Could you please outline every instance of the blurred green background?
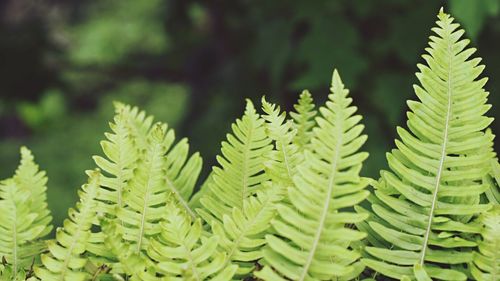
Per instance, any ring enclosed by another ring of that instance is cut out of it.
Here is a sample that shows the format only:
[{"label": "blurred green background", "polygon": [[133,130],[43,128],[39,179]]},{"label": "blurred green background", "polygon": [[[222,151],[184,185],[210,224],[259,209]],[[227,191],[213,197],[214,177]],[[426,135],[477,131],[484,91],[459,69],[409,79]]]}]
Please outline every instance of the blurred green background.
[{"label": "blurred green background", "polygon": [[[332,69],[337,67],[363,115],[369,137],[366,147],[371,155],[365,168],[365,175],[377,177],[378,170],[385,165],[385,152],[393,146],[396,125],[405,122],[406,99],[413,98],[412,84],[416,82],[414,74],[440,6],[453,14],[466,29],[469,37],[487,66],[485,75],[491,78],[486,88],[491,91],[490,100],[494,107],[488,114],[499,117],[500,97],[494,89],[500,89],[500,0],[412,1],[408,0],[268,1],[117,0],[95,1],[59,0],[48,1],[6,0],[0,2],[0,176],[7,177],[12,174],[18,162],[18,147],[24,143],[32,149],[38,162],[49,174],[49,203],[58,225],[65,216],[67,208],[76,201],[76,190],[85,180],[84,170],[95,167],[90,156],[101,152],[98,144],[113,113],[112,101],[117,100],[137,105],[176,128],[178,136],[189,137],[193,149],[202,152],[205,164],[204,176],[213,164],[215,156],[231,122],[242,113],[245,97],[250,97],[257,105],[262,94],[289,111],[303,87],[311,90],[318,104],[326,99]],[[492,125],[495,132],[499,133],[498,121]]]}]

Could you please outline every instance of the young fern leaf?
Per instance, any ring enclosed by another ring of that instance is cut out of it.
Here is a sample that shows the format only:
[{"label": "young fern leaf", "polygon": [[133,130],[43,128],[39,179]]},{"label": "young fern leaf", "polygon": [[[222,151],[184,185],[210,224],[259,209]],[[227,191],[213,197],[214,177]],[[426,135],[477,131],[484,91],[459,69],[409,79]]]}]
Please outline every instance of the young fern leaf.
[{"label": "young fern leaf", "polygon": [[212,232],[220,238],[220,247],[227,255],[224,266],[229,266],[231,263],[237,265],[237,276],[248,276],[255,268],[255,262],[262,258],[262,249],[266,244],[265,235],[269,233],[268,231],[271,220],[275,217],[276,210],[275,209],[276,203],[281,200],[281,191],[277,189],[270,189],[262,191],[258,191],[256,196],[252,196],[244,200],[243,205],[241,209],[235,207],[230,215],[224,215],[222,223],[215,220],[211,223],[212,228]]},{"label": "young fern leaf", "polygon": [[468,277],[457,269],[472,260],[471,251],[476,245],[472,234],[480,232],[480,225],[470,218],[489,209],[490,205],[480,203],[480,195],[490,187],[483,180],[489,171],[491,159],[496,155],[492,152],[492,134],[485,130],[493,119],[482,115],[491,108],[486,103],[488,93],[483,88],[487,79],[476,80],[485,66],[479,65],[480,59],[469,59],[476,49],[466,48],[469,41],[461,38],[464,32],[452,18],[441,10],[438,16],[437,27],[433,29],[437,36],[430,36],[430,45],[424,58],[428,65],[418,65],[420,72],[416,74],[421,86],[413,86],[420,101],[409,101],[408,124],[409,131],[398,127],[399,140],[395,140],[397,148],[387,155],[390,171],[382,171],[380,181],[375,187],[374,196],[370,198],[372,215],[368,224],[363,226],[369,234],[372,246],[365,249],[369,257],[363,261],[367,266],[384,275],[398,279],[407,276],[421,279],[464,280]]},{"label": "young fern leaf", "polygon": [[266,162],[266,172],[273,183],[285,187],[292,185],[292,179],[296,172],[296,167],[303,159],[302,155],[299,151],[299,146],[293,143],[297,130],[293,128],[293,121],[291,120],[286,121],[286,112],[280,112],[280,107],[266,101],[264,97],[262,99],[262,108],[265,113],[262,117],[266,122],[266,133],[274,142],[275,150],[271,151],[266,157],[270,159],[270,160]]},{"label": "young fern leaf", "polygon": [[106,158],[99,156],[94,156],[93,158],[98,167],[106,174],[111,176],[109,177],[103,175],[101,180],[102,184],[101,200],[103,207],[107,209],[106,216],[110,218],[114,218],[116,209],[124,207],[124,202],[123,198],[127,183],[133,176],[133,171],[136,167],[140,151],[146,148],[139,145],[137,140],[138,136],[132,133],[138,129],[133,130],[135,120],[139,121],[142,119],[144,131],[142,133],[147,134],[153,118],[144,118],[133,108],[120,104],[116,104],[115,108],[116,114],[114,118],[114,122],[110,123],[111,133],[105,133],[106,139],[100,142],[101,146]]},{"label": "young fern leaf", "polygon": [[[123,194],[130,179],[134,176],[132,172],[138,165],[141,152],[147,150],[150,143],[149,137],[153,117],[146,115],[144,111],[139,111],[136,107],[120,104],[116,104],[117,114],[114,123],[110,124],[113,133],[106,134],[107,140],[100,143],[107,158],[95,155],[94,159],[97,165],[112,177],[103,179],[103,187],[109,192],[103,193],[101,200],[109,205],[113,210],[123,207]],[[202,160],[197,152],[188,158],[189,146],[186,139],[182,139],[169,151],[163,164],[166,173],[165,178],[168,190],[178,202],[193,218],[196,213],[187,205],[202,167]],[[174,141],[174,132],[168,129],[169,141]]]},{"label": "young fern leaf", "polygon": [[484,227],[481,233],[483,240],[479,244],[479,251],[474,253],[473,263],[471,263],[471,273],[474,278],[479,281],[491,281],[500,280],[500,208],[497,204],[494,208],[484,214],[481,219]]},{"label": "young fern leaf", "polygon": [[124,222],[120,227],[125,241],[135,245],[135,252],[138,253],[147,248],[148,238],[159,233],[159,227],[157,224],[161,218],[161,213],[165,211],[165,204],[167,200],[166,185],[165,177],[163,168],[164,156],[174,141],[173,131],[166,134],[166,127],[156,123],[148,135],[148,144],[146,150],[142,153],[133,177],[128,184],[124,199],[125,207],[117,210],[117,216],[119,220]]},{"label": "young fern leaf", "polygon": [[225,266],[226,254],[218,251],[219,236],[215,235],[208,237],[204,237],[201,219],[196,219],[192,222],[192,218],[174,205],[167,207],[168,211],[165,216],[165,220],[160,223],[161,233],[159,236],[152,240],[147,250],[147,254],[154,262],[154,270],[140,272],[137,276],[140,280],[148,281],[159,280],[157,276],[158,274],[162,276],[161,280],[174,280],[199,281],[206,280],[219,281],[230,280],[236,271],[237,265]]},{"label": "young fern leaf", "polygon": [[316,118],[318,127],[314,128],[311,143],[312,151],[305,151],[305,161],[298,166],[297,173],[293,179],[294,185],[288,189],[288,199],[290,204],[282,202],[276,205],[278,216],[271,222],[277,234],[265,236],[268,246],[264,250],[264,269],[255,273],[257,277],[266,280],[330,280],[335,277],[346,277],[354,271],[353,263],[357,261],[361,254],[350,249],[351,242],[361,240],[365,234],[345,226],[351,224],[366,219],[366,215],[353,213],[347,209],[364,200],[369,194],[364,189],[370,181],[359,176],[363,161],[368,157],[367,153],[358,151],[366,140],[366,136],[361,134],[364,126],[360,124],[361,116],[355,114],[356,108],[350,105],[352,101],[336,70],[333,74],[331,92],[328,103],[320,109],[321,117]]},{"label": "young fern leaf", "polygon": [[98,203],[96,199],[98,196],[101,177],[100,172],[96,170],[89,173],[89,180],[87,184],[83,185],[79,193],[80,200],[75,209],[70,209],[68,213],[69,218],[64,221],[63,227],[56,230],[56,240],[47,242],[49,253],[41,255],[41,258],[43,266],[34,268],[37,277],[45,281],[68,281],[89,280],[90,274],[84,270],[87,263],[87,258],[83,256],[86,251],[87,246],[93,221],[99,212]]},{"label": "young fern leaf", "polygon": [[[136,108],[121,104],[116,105],[117,114],[111,126],[113,133],[106,134],[107,140],[100,143],[107,158],[98,156],[94,157],[96,163],[108,176],[103,176],[101,194],[99,198],[100,203],[106,208],[106,218],[111,219],[118,217],[114,222],[120,224],[125,238],[129,243],[136,244],[138,252],[142,248],[143,240],[157,233],[158,227],[154,225],[160,220],[161,212],[169,198],[173,200],[192,216],[196,216],[192,208],[188,206],[188,200],[191,195],[202,166],[202,160],[197,152],[188,158],[189,146],[184,138],[174,146],[175,136],[173,130],[169,130],[165,124],[150,125],[154,119]],[[88,249],[97,256],[112,258],[107,248],[103,246],[105,235],[101,232],[93,235],[92,242]]]},{"label": "young fern leaf", "polygon": [[298,103],[294,105],[296,112],[290,112],[290,115],[294,121],[294,126],[297,132],[294,137],[294,143],[299,147],[300,151],[302,151],[309,147],[312,136],[313,136],[312,129],[316,124],[314,119],[317,114],[313,100],[312,96],[309,91],[305,90],[301,94],[299,98]]},{"label": "young fern leaf", "polygon": [[267,138],[265,130],[264,122],[257,113],[251,101],[247,100],[245,114],[232,125],[233,134],[227,134],[227,141],[222,142],[222,156],[218,156],[217,159],[221,167],[213,167],[213,178],[211,183],[208,187],[209,189],[200,201],[204,208],[197,210],[202,217],[206,222],[210,223],[215,219],[222,221],[225,214],[231,214],[234,207],[241,209],[245,199],[262,189],[262,183],[267,180],[267,174],[264,173],[264,168],[265,154],[272,150],[271,139]]},{"label": "young fern leaf", "polygon": [[[13,178],[5,180],[0,183],[0,258],[9,263],[9,270],[14,276],[19,273],[23,272],[28,268],[36,261],[38,262],[38,256],[46,247],[44,242],[39,240],[52,230],[50,213],[47,207],[46,197],[46,187],[47,179],[44,172],[39,170],[38,166],[34,162],[33,156],[27,148],[21,147],[21,162]],[[5,275],[0,272],[0,276]]]}]

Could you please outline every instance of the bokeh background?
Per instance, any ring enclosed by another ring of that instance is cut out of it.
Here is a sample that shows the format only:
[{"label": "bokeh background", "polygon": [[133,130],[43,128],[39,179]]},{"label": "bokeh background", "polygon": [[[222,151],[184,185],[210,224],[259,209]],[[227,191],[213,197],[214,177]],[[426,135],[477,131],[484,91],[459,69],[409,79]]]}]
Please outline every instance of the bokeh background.
[{"label": "bokeh background", "polygon": [[[385,166],[385,152],[393,146],[396,125],[405,123],[406,100],[413,97],[412,84],[416,82],[414,74],[441,6],[452,13],[466,29],[469,37],[487,66],[485,75],[491,78],[487,86],[493,108],[489,114],[500,118],[500,0],[455,0],[451,1],[385,0],[266,1],[120,0],[91,1],[65,0],[2,0],[0,5],[0,177],[5,178],[12,174],[18,162],[18,148],[24,144],[32,149],[38,162],[49,174],[49,203],[58,225],[65,216],[67,208],[76,201],[76,190],[85,180],[84,170],[94,167],[90,156],[100,152],[99,143],[113,114],[112,101],[117,100],[139,106],[175,128],[178,136],[188,137],[193,148],[203,155],[205,167],[203,175],[207,174],[232,121],[242,113],[246,96],[258,104],[262,95],[290,110],[301,90],[305,88],[311,90],[317,103],[325,101],[333,67],[338,68],[363,116],[369,140],[365,147],[371,154],[364,171],[365,175],[376,177],[379,169]],[[493,125],[493,132],[500,133],[498,120]]]}]

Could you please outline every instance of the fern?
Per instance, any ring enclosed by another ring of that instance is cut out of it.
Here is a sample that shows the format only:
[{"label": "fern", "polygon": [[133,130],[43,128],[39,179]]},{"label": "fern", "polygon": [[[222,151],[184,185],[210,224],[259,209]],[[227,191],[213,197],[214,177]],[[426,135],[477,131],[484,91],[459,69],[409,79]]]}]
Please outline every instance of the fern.
[{"label": "fern", "polygon": [[[202,165],[202,159],[197,152],[188,158],[189,146],[185,138],[174,145],[175,136],[173,130],[167,128],[166,124],[158,123],[152,126],[153,118],[136,108],[121,104],[116,104],[117,115],[111,126],[113,133],[105,134],[108,140],[100,142],[107,159],[99,156],[94,157],[97,165],[112,177],[103,177],[101,194],[99,200],[106,210],[107,217],[111,219],[117,217],[117,221],[122,229],[125,241],[136,245],[136,252],[144,250],[147,246],[147,240],[159,232],[158,224],[167,201],[173,200],[193,217],[197,216],[188,204],[188,200],[191,195]],[[112,259],[107,249],[103,246],[104,240],[103,233],[93,234],[92,245],[89,250],[98,256],[107,256]]]},{"label": "fern", "polygon": [[297,133],[294,137],[294,142],[300,149],[302,151],[307,148],[309,148],[310,142],[313,135],[312,128],[316,125],[314,119],[317,114],[314,103],[313,104],[313,99],[309,91],[305,90],[300,95],[298,103],[294,105],[296,112],[290,112],[290,115],[295,122],[294,122]]},{"label": "fern", "polygon": [[248,100],[247,103],[244,116],[236,121],[232,126],[233,134],[227,134],[227,141],[222,143],[222,156],[218,156],[217,159],[221,167],[214,167],[211,182],[205,195],[200,201],[204,208],[197,210],[207,223],[211,223],[214,219],[222,221],[225,214],[230,214],[234,207],[241,209],[245,199],[262,189],[262,183],[267,180],[267,174],[264,173],[264,164],[265,159],[264,155],[269,152],[272,148],[270,144],[271,140],[267,137],[265,130],[264,122],[257,113],[252,103]]},{"label": "fern", "polygon": [[220,238],[220,247],[227,254],[227,258],[224,264],[226,266],[233,264],[238,266],[236,272],[238,276],[246,276],[254,270],[256,261],[263,257],[261,249],[266,245],[265,236],[268,232],[270,221],[275,217],[275,204],[281,200],[281,195],[279,190],[271,189],[257,192],[256,196],[252,196],[244,200],[242,208],[233,208],[231,215],[224,215],[222,222],[214,220],[211,225],[213,233]]},{"label": "fern", "polygon": [[312,151],[306,151],[305,160],[298,168],[298,172],[293,179],[294,186],[288,189],[288,198],[292,205],[282,203],[277,206],[279,216],[271,223],[278,234],[265,236],[268,246],[264,252],[264,263],[268,265],[261,271],[256,272],[256,276],[265,280],[324,280],[348,275],[354,271],[353,263],[359,258],[359,254],[349,249],[350,243],[362,239],[365,235],[358,231],[347,228],[346,224],[363,220],[367,216],[356,214],[345,209],[362,201],[369,193],[363,190],[368,185],[368,179],[360,178],[358,174],[363,160],[367,157],[367,153],[357,151],[366,140],[366,136],[361,136],[363,126],[358,124],[361,119],[360,115],[353,115],[357,109],[349,104],[352,102],[336,70],[332,79],[332,92],[325,107],[320,108],[321,116],[316,119],[318,126],[313,131],[311,143]]},{"label": "fern", "polygon": [[[170,206],[165,219],[161,224],[162,231],[160,236],[152,241],[147,251],[148,255],[155,261],[155,269],[153,273],[163,275],[168,280],[230,280],[236,270],[236,266],[225,266],[226,254],[218,251],[219,236],[215,235],[208,237],[203,236],[202,225],[200,218],[193,221],[191,217],[186,215],[174,206]],[[140,277],[141,280],[157,280],[149,273],[143,273]]]},{"label": "fern", "polygon": [[481,233],[483,238],[479,245],[479,251],[474,253],[473,263],[471,263],[471,273],[474,278],[479,281],[492,281],[500,279],[500,235],[499,237],[500,229],[500,206],[497,205],[496,207],[483,215],[482,220],[484,227]]},{"label": "fern", "polygon": [[[196,153],[186,164],[187,144],[183,141],[172,147],[175,138],[172,130],[168,130],[165,124],[155,124],[149,133],[147,138],[148,144],[147,149],[140,157],[140,161],[133,177],[127,185],[127,191],[124,197],[124,208],[117,209],[117,218],[124,223],[118,225],[123,235],[123,243],[132,246],[135,254],[139,255],[148,248],[150,239],[161,232],[160,223],[163,213],[168,211],[165,206],[170,199],[186,211],[190,210],[187,204],[187,200],[190,195],[198,173],[201,159]],[[189,216],[194,217],[194,213],[190,211]]]},{"label": "fern", "polygon": [[95,218],[98,212],[96,199],[98,196],[101,176],[99,171],[91,171],[89,174],[89,180],[87,184],[83,185],[79,193],[80,200],[75,209],[70,209],[68,213],[70,217],[64,221],[64,227],[56,229],[56,240],[47,242],[49,253],[41,255],[41,258],[43,266],[34,268],[36,276],[45,281],[69,281],[88,280],[91,275],[84,269],[88,261],[84,255],[86,251],[87,243],[89,239],[92,222]]},{"label": "fern", "polygon": [[[47,179],[44,172],[39,170],[38,166],[34,162],[33,156],[27,148],[21,147],[21,162],[13,178],[5,180],[0,183],[0,232],[0,257],[9,264],[9,270],[13,276],[28,269],[35,261],[40,253],[45,249],[45,245],[40,239],[48,234],[52,230],[50,213],[47,207],[46,196],[46,187]],[[0,277],[8,274],[6,273],[0,273]]]},{"label": "fern", "polygon": [[293,128],[293,121],[291,120],[286,121],[286,116],[285,112],[280,112],[280,107],[266,101],[263,96],[262,101],[263,110],[266,114],[261,117],[266,121],[266,132],[270,139],[274,140],[274,150],[265,157],[271,159],[266,162],[266,172],[274,184],[286,187],[292,184],[292,179],[296,172],[296,168],[303,159],[302,155],[299,151],[299,145],[296,145],[293,141],[297,134],[297,130]]},{"label": "fern", "polygon": [[464,33],[448,14],[441,11],[438,16],[437,27],[433,29],[437,36],[430,36],[431,42],[424,58],[428,65],[418,65],[420,72],[416,75],[422,86],[414,87],[420,102],[409,101],[408,123],[409,131],[398,127],[398,133],[401,139],[396,141],[397,148],[387,155],[390,171],[383,171],[379,182],[375,187],[375,196],[370,198],[372,217],[367,225],[357,224],[369,233],[370,247],[365,247],[368,257],[363,261],[367,266],[384,275],[398,279],[405,276],[422,280],[438,279],[445,280],[465,280],[466,276],[460,266],[471,261],[473,248],[477,245],[472,235],[480,231],[480,225],[470,219],[476,215],[489,209],[489,205],[479,203],[479,196],[490,187],[483,180],[489,170],[490,161],[493,157],[491,132],[482,132],[493,120],[482,115],[491,107],[485,104],[488,93],[483,90],[486,79],[475,80],[485,67],[479,65],[480,59],[468,59],[476,50],[465,48],[470,41],[460,38]]}]

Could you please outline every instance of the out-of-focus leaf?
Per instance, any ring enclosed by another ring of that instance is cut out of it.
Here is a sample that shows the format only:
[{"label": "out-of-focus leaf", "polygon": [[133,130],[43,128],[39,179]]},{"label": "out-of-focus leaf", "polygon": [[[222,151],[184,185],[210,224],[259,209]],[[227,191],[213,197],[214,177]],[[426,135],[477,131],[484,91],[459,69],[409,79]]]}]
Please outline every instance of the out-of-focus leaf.
[{"label": "out-of-focus leaf", "polygon": [[485,22],[488,17],[498,15],[500,3],[500,0],[450,0],[450,5],[451,13],[464,25],[466,32],[471,39],[476,39],[480,32]]},{"label": "out-of-focus leaf", "polygon": [[315,88],[320,86],[331,77],[328,75],[334,67],[342,70],[343,76],[347,84],[357,85],[356,79],[360,73],[367,67],[366,62],[359,50],[361,41],[355,28],[340,16],[328,18],[319,16],[311,20],[311,28],[300,44],[298,52],[294,55],[300,63],[305,65],[304,71],[292,84],[292,88],[295,90],[306,88]]},{"label": "out-of-focus leaf", "polygon": [[69,51],[69,57],[74,63],[82,65],[92,64],[105,65],[117,63],[128,55],[135,53],[147,53],[158,54],[166,49],[168,40],[161,19],[162,12],[165,8],[161,0],[140,1],[126,0],[112,0],[110,1],[98,2],[94,3],[89,10],[88,19],[84,22],[69,30],[72,40]]}]

